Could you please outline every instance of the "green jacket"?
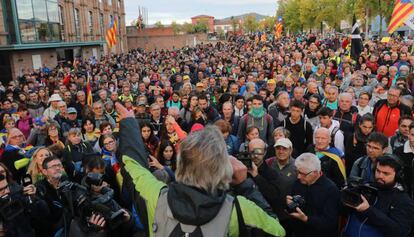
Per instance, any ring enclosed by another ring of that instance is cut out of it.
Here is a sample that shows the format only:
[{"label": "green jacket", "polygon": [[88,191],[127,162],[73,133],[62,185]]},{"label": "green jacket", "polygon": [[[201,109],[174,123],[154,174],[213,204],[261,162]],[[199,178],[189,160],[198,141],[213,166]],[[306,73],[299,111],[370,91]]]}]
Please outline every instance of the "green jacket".
[{"label": "green jacket", "polygon": [[[122,158],[125,170],[130,175],[135,186],[136,191],[140,193],[141,197],[145,200],[146,205],[149,231],[152,227],[155,211],[160,193],[161,189],[166,188],[166,184],[158,181],[146,167],[148,167],[147,155],[139,132],[140,131],[139,126],[134,118],[129,118],[121,120],[120,124],[120,149],[123,155]],[[273,236],[285,236],[285,231],[278,221],[278,220],[270,216],[254,203],[241,196],[237,196],[238,201],[239,201],[245,224],[252,227],[259,229]],[[236,209],[233,207],[229,229],[229,236],[234,237],[239,236],[239,230]],[[153,236],[152,230],[149,236]]]}]

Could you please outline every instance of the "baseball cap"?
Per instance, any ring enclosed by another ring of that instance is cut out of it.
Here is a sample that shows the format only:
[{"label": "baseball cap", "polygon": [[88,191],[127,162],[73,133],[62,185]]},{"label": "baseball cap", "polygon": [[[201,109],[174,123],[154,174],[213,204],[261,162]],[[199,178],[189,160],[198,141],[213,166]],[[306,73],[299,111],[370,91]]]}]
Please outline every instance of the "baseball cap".
[{"label": "baseball cap", "polygon": [[138,101],[137,106],[145,106],[145,102],[143,101]]},{"label": "baseball cap", "polygon": [[77,110],[75,108],[71,107],[70,106],[67,110],[68,115],[69,114],[73,113],[77,113]]},{"label": "baseball cap", "polygon": [[274,146],[274,147],[281,146],[287,148],[292,148],[292,142],[287,138],[281,138],[279,139],[278,139]]},{"label": "baseball cap", "polygon": [[62,99],[59,94],[54,94],[49,98],[49,102],[58,101],[62,101]]}]

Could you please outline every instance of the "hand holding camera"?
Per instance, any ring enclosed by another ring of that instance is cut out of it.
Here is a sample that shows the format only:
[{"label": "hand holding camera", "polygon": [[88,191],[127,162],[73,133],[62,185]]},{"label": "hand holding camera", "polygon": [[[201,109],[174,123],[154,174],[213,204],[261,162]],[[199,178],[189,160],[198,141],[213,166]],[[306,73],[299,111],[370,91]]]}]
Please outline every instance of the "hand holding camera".
[{"label": "hand holding camera", "polygon": [[305,204],[306,203],[304,198],[301,196],[299,195],[289,196],[290,195],[286,196],[287,209],[286,210],[289,214],[292,217],[301,221],[306,222],[308,221],[308,216],[301,210],[304,208]]}]

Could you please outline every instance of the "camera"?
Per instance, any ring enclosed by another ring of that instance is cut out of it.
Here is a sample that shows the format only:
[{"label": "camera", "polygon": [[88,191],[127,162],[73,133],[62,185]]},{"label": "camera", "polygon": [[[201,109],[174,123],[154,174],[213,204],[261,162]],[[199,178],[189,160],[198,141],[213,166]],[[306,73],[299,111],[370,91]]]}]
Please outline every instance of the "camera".
[{"label": "camera", "polygon": [[108,187],[103,187],[100,194],[96,195],[92,195],[90,188],[91,185],[102,186],[102,175],[90,173],[85,178],[85,183],[89,187],[68,181],[62,181],[57,190],[59,195],[64,202],[66,206],[75,217],[79,217],[82,224],[87,224],[90,217],[94,214],[98,214],[104,218],[109,228],[113,230],[118,227],[126,221],[124,217],[124,211],[116,204],[115,206],[113,198],[114,194],[114,190]]},{"label": "camera", "polygon": [[241,152],[237,155],[237,159],[243,163],[243,165],[245,165],[248,169],[252,169],[252,165],[251,154],[249,151],[243,151],[245,152]]},{"label": "camera", "polygon": [[88,173],[86,177],[85,178],[85,182],[87,186],[91,186],[92,185],[97,186],[101,186],[103,182],[103,175],[98,173]]},{"label": "camera", "polygon": [[302,196],[298,195],[294,195],[292,198],[292,202],[287,205],[287,209],[286,209],[288,213],[292,213],[296,212],[296,208],[299,207],[303,212],[305,204],[306,203],[305,200]]},{"label": "camera", "polygon": [[356,207],[362,203],[361,195],[362,195],[366,198],[369,203],[373,203],[377,195],[378,189],[368,183],[363,183],[363,179],[356,177],[350,177],[348,184],[341,191],[341,202],[347,205]]}]

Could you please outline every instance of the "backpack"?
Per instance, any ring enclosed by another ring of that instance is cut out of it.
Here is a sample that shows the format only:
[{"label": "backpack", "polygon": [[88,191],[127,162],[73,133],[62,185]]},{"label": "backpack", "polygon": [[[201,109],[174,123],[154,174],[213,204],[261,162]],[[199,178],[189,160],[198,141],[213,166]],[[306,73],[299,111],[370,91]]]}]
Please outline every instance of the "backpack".
[{"label": "backpack", "polygon": [[[250,116],[251,115],[247,114],[240,119],[243,119],[245,127],[246,130],[248,126],[248,121],[250,117]],[[268,125],[273,122],[272,121],[271,119],[273,118],[268,114],[267,113],[263,116],[265,116],[266,121]],[[260,127],[259,130],[260,132]]]},{"label": "backpack", "polygon": [[246,228],[239,204],[237,198],[227,195],[224,202],[215,218],[214,218],[204,225],[198,226],[183,224],[174,218],[168,205],[167,195],[168,189],[166,188],[161,190],[155,211],[154,218],[153,229],[154,237],[183,237],[181,236],[190,237],[224,237],[228,236],[231,214],[232,214],[233,206],[235,206],[238,218],[240,236],[245,236],[246,232]]},{"label": "backpack", "polygon": [[[355,112],[352,114],[351,125],[355,125],[357,121],[358,116],[358,112]],[[333,110],[332,118],[334,119],[336,118],[334,118],[337,111],[338,110]]]},{"label": "backpack", "polygon": [[331,141],[330,145],[331,147],[335,147],[335,137],[337,132],[341,130],[340,129],[339,127],[334,127],[331,133]]}]

